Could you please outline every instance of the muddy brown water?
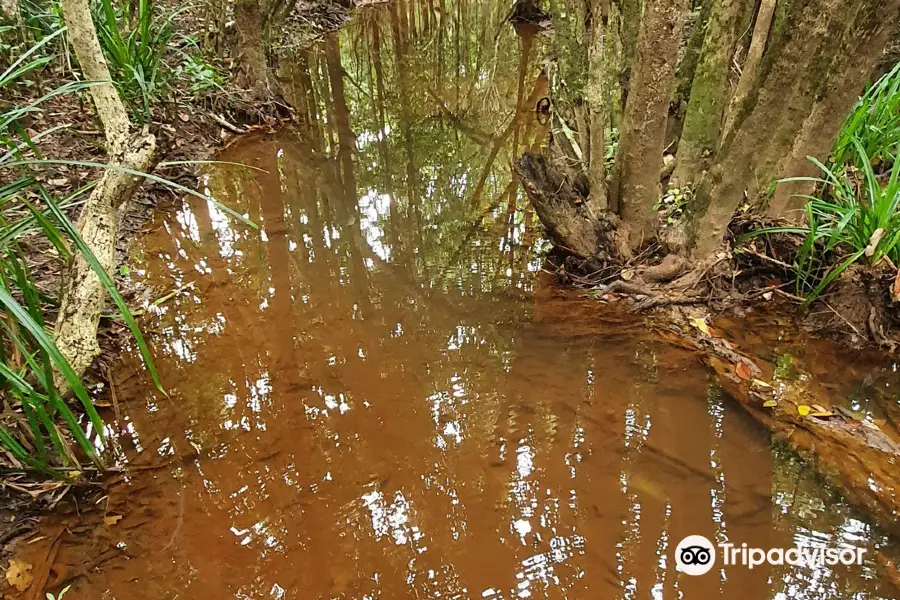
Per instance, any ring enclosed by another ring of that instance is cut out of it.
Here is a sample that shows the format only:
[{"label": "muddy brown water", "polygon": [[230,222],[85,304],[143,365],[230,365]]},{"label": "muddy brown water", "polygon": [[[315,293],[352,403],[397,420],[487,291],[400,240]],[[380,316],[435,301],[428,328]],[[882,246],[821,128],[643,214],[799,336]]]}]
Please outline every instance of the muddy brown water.
[{"label": "muddy brown water", "polygon": [[[574,291],[558,290],[541,270],[542,241],[521,192],[511,180],[509,158],[541,136],[531,116],[523,117],[491,161],[487,154],[535,77],[519,84],[520,46],[510,32],[454,44],[454,30],[411,32],[394,9],[363,12],[346,30],[301,53],[287,80],[311,125],[248,136],[229,147],[219,159],[255,167],[212,166],[201,183],[220,200],[260,226],[250,229],[212,203],[187,198],[159,217],[135,249],[130,276],[153,287],[144,321],[169,398],[151,389],[145,371],[133,356],[112,369],[117,407],[105,413],[123,472],[109,477],[89,503],[67,502],[28,551],[39,570],[53,564],[48,583],[71,582],[68,599],[305,598],[592,598],[893,598],[896,592],[875,566],[717,568],[695,578],[675,571],[674,548],[688,534],[761,548],[816,544],[890,554],[888,542],[743,413],[693,354],[660,343],[642,322]],[[860,355],[842,356],[828,345],[784,341],[791,325],[769,322],[749,329],[732,320],[719,328],[774,363],[793,353],[859,411],[876,395],[890,397],[891,367]],[[475,28],[495,10],[477,2],[456,26]]]}]

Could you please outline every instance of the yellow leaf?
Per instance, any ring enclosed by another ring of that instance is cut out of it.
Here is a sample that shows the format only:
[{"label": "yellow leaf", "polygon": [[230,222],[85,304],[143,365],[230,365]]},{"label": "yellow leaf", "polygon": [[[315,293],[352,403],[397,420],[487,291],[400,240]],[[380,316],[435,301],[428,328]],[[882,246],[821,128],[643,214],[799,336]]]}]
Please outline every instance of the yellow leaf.
[{"label": "yellow leaf", "polygon": [[15,559],[11,559],[10,564],[5,573],[7,581],[10,585],[20,592],[25,591],[31,585],[33,578],[30,572],[32,568],[31,564]]},{"label": "yellow leaf", "polygon": [[771,408],[777,406],[777,402],[774,400],[768,400],[764,402],[763,406],[767,408]]},{"label": "yellow leaf", "polygon": [[814,417],[830,417],[834,414],[830,411],[817,411],[809,414],[809,416]]},{"label": "yellow leaf", "polygon": [[771,388],[772,386],[768,383],[759,379],[753,379],[751,383],[755,386],[765,388]]},{"label": "yellow leaf", "polygon": [[122,515],[111,515],[104,517],[104,524],[107,526],[112,526],[119,522],[123,517]]},{"label": "yellow leaf", "polygon": [[704,317],[702,318],[692,318],[690,321],[691,324],[704,334],[708,336],[710,335],[710,331],[708,326],[706,322],[706,318]]},{"label": "yellow leaf", "polygon": [[802,416],[806,416],[810,414],[811,410],[810,406],[806,405],[798,405],[797,410],[798,408],[798,413]]}]

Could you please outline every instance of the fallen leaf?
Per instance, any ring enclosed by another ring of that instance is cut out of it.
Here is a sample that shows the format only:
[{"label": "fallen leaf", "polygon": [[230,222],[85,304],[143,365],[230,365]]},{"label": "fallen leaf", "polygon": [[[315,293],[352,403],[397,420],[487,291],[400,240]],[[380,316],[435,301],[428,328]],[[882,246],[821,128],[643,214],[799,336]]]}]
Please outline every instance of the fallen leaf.
[{"label": "fallen leaf", "polygon": [[762,297],[765,299],[763,300],[769,301],[772,299],[773,295],[774,294],[770,291],[771,292],[766,292],[762,294]]},{"label": "fallen leaf", "polygon": [[834,414],[830,411],[815,411],[817,412],[812,412],[807,416],[814,417],[821,417],[819,418],[830,417]]},{"label": "fallen leaf", "polygon": [[817,404],[813,404],[812,407],[816,412],[828,412],[828,409],[827,409],[821,405]]},{"label": "fallen leaf", "polygon": [[123,517],[122,515],[110,515],[105,517],[103,521],[106,526],[112,526],[119,522]]},{"label": "fallen leaf", "polygon": [[771,384],[768,383],[759,379],[754,379],[751,381],[752,385],[764,388],[772,388]]},{"label": "fallen leaf", "polygon": [[802,416],[806,416],[810,414],[811,410],[810,406],[806,405],[798,405],[797,410],[798,408],[798,413]]},{"label": "fallen leaf", "polygon": [[179,112],[178,115],[179,119],[183,122],[188,122],[190,118],[188,114],[184,112]]},{"label": "fallen leaf", "polygon": [[777,402],[774,400],[766,400],[768,401],[764,402],[763,406],[767,408],[771,408],[777,406]]},{"label": "fallen leaf", "polygon": [[866,420],[861,420],[860,423],[864,426],[875,431],[880,431],[880,428],[874,423],[870,422]]},{"label": "fallen leaf", "polygon": [[690,321],[691,325],[692,325],[704,334],[708,336],[710,335],[710,331],[709,327],[706,322],[706,318],[705,317],[701,318],[692,318]]},{"label": "fallen leaf", "polygon": [[30,572],[32,568],[31,564],[15,559],[11,559],[10,564],[5,573],[7,581],[10,585],[20,592],[25,591],[31,585],[33,578]]},{"label": "fallen leaf", "polygon": [[743,362],[740,362],[735,365],[735,371],[738,376],[742,379],[747,380],[751,380],[753,374],[750,368]]},{"label": "fallen leaf", "polygon": [[635,275],[635,271],[632,269],[627,269],[627,268],[622,270],[620,274],[621,278],[625,281],[629,281],[633,279]]},{"label": "fallen leaf", "polygon": [[57,178],[48,180],[49,184],[57,187],[66,185],[69,181],[67,177]]}]

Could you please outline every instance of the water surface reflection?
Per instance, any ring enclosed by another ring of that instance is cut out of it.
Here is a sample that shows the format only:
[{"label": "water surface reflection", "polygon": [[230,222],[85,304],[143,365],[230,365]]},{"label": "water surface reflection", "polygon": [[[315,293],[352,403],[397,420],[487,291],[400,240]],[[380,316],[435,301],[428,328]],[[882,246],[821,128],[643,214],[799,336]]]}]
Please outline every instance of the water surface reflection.
[{"label": "water surface reflection", "polygon": [[789,546],[799,539],[866,547],[871,553],[885,541],[815,483],[809,471],[777,447],[719,389],[692,354],[657,343],[639,323],[622,319],[603,305],[554,288],[540,273],[540,237],[508,163],[523,147],[542,144],[546,133],[524,107],[548,85],[536,62],[541,39],[525,42],[500,25],[503,14],[489,3],[468,2],[454,14],[437,12],[435,24],[398,2],[362,14],[347,30],[327,38],[282,69],[303,123],[298,128],[241,139],[220,157],[256,168],[213,167],[203,182],[209,191],[260,225],[258,231],[243,227],[214,204],[186,200],[165,215],[138,248],[132,272],[160,290],[178,290],[173,299],[147,308],[159,367],[172,400],[149,392],[138,364],[125,365],[116,377],[123,403],[120,451],[133,469],[113,480],[98,510],[125,517],[64,547],[59,559],[75,570],[113,546],[102,567],[77,581],[71,596],[90,598],[765,598],[889,598],[871,568],[720,570],[695,579],[674,572],[672,549],[688,533],[760,547]]}]

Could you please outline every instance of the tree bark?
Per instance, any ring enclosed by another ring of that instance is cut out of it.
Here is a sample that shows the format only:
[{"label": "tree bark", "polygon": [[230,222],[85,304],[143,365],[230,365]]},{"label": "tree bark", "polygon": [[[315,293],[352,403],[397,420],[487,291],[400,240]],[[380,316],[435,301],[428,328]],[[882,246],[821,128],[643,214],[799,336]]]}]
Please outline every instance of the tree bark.
[{"label": "tree bark", "polygon": [[722,132],[722,137],[726,137],[731,129],[736,112],[746,99],[758,79],[761,60],[767,43],[777,0],[761,0],[756,19],[747,56],[742,66],[741,75],[725,119],[725,123]]},{"label": "tree bark", "polygon": [[[766,189],[775,178],[780,160],[790,153],[803,124],[827,86],[833,82],[832,60],[842,51],[857,53],[862,36],[853,35],[849,46],[845,46],[848,30],[858,26],[856,17],[862,9],[860,5],[839,0],[794,0],[786,17],[791,26],[782,29],[783,39],[776,44],[771,59],[762,59],[772,65],[760,75],[760,82],[736,114],[733,134],[726,139],[715,164],[697,194],[691,208],[690,223],[693,254],[700,258],[710,255],[718,248],[734,212],[744,199],[755,202],[760,191]],[[865,3],[866,14],[880,14],[867,19],[870,30],[879,19],[891,28],[896,24],[898,0],[873,0]]]},{"label": "tree bark", "polygon": [[691,86],[689,102],[676,157],[675,179],[681,186],[700,180],[718,146],[723,117],[728,101],[730,64],[740,33],[740,26],[747,12],[752,9],[753,0],[715,0],[698,63]]},{"label": "tree bark", "polygon": [[[870,11],[882,8],[876,3],[870,3],[870,8],[862,8],[842,50],[838,52],[832,72],[831,81],[805,120],[790,152],[778,165],[778,178],[809,177],[821,177],[821,172],[807,157],[812,156],[825,163],[841,128],[867,80],[875,68],[889,39],[897,30],[896,26],[891,27],[891,18],[885,19],[883,14],[874,18]],[[800,211],[807,200],[796,196],[813,194],[815,182],[795,181],[778,184],[767,206],[767,215],[771,217],[784,217],[798,222],[804,214]]]},{"label": "tree bark", "polygon": [[236,0],[234,4],[234,13],[237,33],[238,55],[238,61],[241,72],[242,85],[250,89],[254,99],[261,100],[270,100],[273,96],[267,63],[265,55],[263,29],[259,0]]},{"label": "tree bark", "polygon": [[620,132],[620,144],[617,162],[620,208],[629,243],[633,249],[656,234],[656,215],[653,207],[659,197],[659,175],[662,165],[668,110],[673,88],[681,26],[689,5],[688,0],[646,0],[638,39],[637,52],[630,81],[630,91]]},{"label": "tree bark", "polygon": [[605,158],[606,149],[605,134],[619,101],[620,94],[619,83],[620,53],[616,31],[618,23],[617,9],[603,0],[592,0],[587,20],[586,36],[588,43],[588,74],[585,95],[589,136],[587,173],[589,184],[589,206],[593,212],[607,210],[609,206],[609,196],[607,188]]},{"label": "tree bark", "polygon": [[568,251],[579,258],[586,259],[596,256],[600,248],[602,225],[587,208],[566,177],[559,171],[553,168],[544,157],[530,153],[526,153],[514,163],[515,171],[553,244]]},{"label": "tree bark", "polygon": [[[99,277],[79,253],[69,267],[56,325],[55,340],[60,352],[69,362],[77,375],[82,375],[99,352],[96,334],[106,294]],[[115,247],[117,236],[119,207],[129,200],[140,183],[140,178],[108,168],[83,207],[77,226],[83,239],[107,272],[115,267]],[[138,171],[145,171],[150,167],[155,149],[155,137],[147,133],[130,136],[130,122],[127,112],[111,82],[89,87],[96,109],[104,128],[110,164]],[[91,81],[112,81],[96,34],[87,0],[63,0],[62,8],[71,43],[85,78]],[[58,375],[55,380],[62,390],[65,379]]]}]

